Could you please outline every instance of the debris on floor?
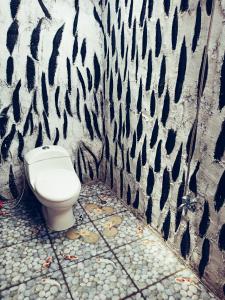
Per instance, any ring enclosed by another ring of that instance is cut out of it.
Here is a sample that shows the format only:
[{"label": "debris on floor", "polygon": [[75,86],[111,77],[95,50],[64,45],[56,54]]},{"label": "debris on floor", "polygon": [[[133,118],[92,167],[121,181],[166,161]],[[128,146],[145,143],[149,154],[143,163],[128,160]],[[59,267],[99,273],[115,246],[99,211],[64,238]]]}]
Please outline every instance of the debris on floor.
[{"label": "debris on floor", "polygon": [[105,214],[112,214],[114,211],[113,207],[109,206],[100,206],[96,204],[92,203],[89,203],[84,207],[87,212],[93,213],[98,215]]},{"label": "debris on floor", "polygon": [[81,229],[80,234],[84,240],[86,242],[91,244],[95,244],[97,243],[99,239],[99,235],[95,233],[88,230],[82,230]]},{"label": "debris on floor", "polygon": [[9,212],[5,211],[4,208],[4,201],[2,200],[0,200],[0,216],[5,216],[9,215]]},{"label": "debris on floor", "polygon": [[113,208],[109,206],[104,206],[106,207],[102,207],[102,209],[103,213],[107,214],[111,214],[115,211],[114,210]]},{"label": "debris on floor", "polygon": [[72,228],[70,229],[66,232],[66,237],[71,240],[74,240],[80,238],[80,236],[81,236],[79,232]]},{"label": "debris on floor", "polygon": [[178,283],[192,283],[197,284],[198,282],[199,281],[195,278],[180,277],[176,277],[178,278],[175,278],[175,281]]},{"label": "debris on floor", "polygon": [[[83,229],[77,232],[74,228],[70,229],[66,232],[66,237],[71,240],[79,239],[81,236],[85,242],[93,244],[97,243],[99,239],[99,235],[88,230]],[[103,234],[105,236],[109,238],[113,238],[114,237],[118,234],[118,230],[117,227],[121,224],[123,220],[120,216],[114,215],[109,218],[104,225]],[[98,205],[92,204],[88,204],[88,209],[96,207]]]},{"label": "debris on floor", "polygon": [[51,256],[47,257],[47,258],[42,265],[42,267],[47,269],[48,268],[49,268],[53,260],[52,256]]},{"label": "debris on floor", "polygon": [[40,281],[44,284],[49,284],[50,285],[59,287],[60,290],[61,288],[61,286],[59,282],[54,279],[50,278],[44,278]]},{"label": "debris on floor", "polygon": [[143,226],[139,225],[137,227],[136,233],[138,237],[142,237],[143,235],[144,230]]},{"label": "debris on floor", "polygon": [[115,237],[118,233],[118,231],[117,227],[122,223],[123,219],[119,216],[112,216],[104,223],[103,228],[103,235],[106,237],[111,238]]},{"label": "debris on floor", "polygon": [[73,261],[78,260],[78,256],[72,255],[68,255],[62,254],[63,258],[66,260]]},{"label": "debris on floor", "polygon": [[66,237],[71,240],[75,240],[80,238],[81,237],[83,238],[84,242],[91,243],[89,244],[94,244],[98,242],[99,238],[99,235],[95,233],[85,229],[79,230],[81,231],[76,231],[76,230],[72,228],[73,229],[69,229],[66,233]]},{"label": "debris on floor", "polygon": [[9,213],[5,211],[1,211],[0,209],[0,216],[5,216],[9,215]]},{"label": "debris on floor", "polygon": [[98,205],[93,203],[88,203],[88,204],[84,206],[86,207],[84,207],[87,212],[92,212],[94,210],[98,209]]},{"label": "debris on floor", "polygon": [[99,198],[102,204],[105,204],[109,201],[110,197],[109,195],[98,195]]},{"label": "debris on floor", "polygon": [[99,257],[96,257],[97,262],[101,263],[102,262],[107,263],[105,264],[110,264],[115,268],[116,268],[116,264],[111,260],[103,257],[97,256]]},{"label": "debris on floor", "polygon": [[4,207],[4,203],[1,199],[0,202],[0,210]]},{"label": "debris on floor", "polygon": [[154,240],[146,239],[142,241],[142,244],[147,245],[152,245],[156,243],[156,241]]},{"label": "debris on floor", "polygon": [[175,277],[175,282],[178,283],[183,284],[183,283],[196,288],[197,289],[199,289],[198,282],[199,284],[199,280],[197,278],[191,277],[193,278],[189,277],[177,277],[176,279]]},{"label": "debris on floor", "polygon": [[118,233],[118,232],[117,228],[113,227],[108,227],[103,230],[103,235],[106,237],[110,238],[115,237]]},{"label": "debris on floor", "polygon": [[104,227],[118,227],[122,222],[123,221],[122,217],[121,217],[117,215],[113,215],[115,216],[111,216],[104,225]]},{"label": "debris on floor", "polygon": [[34,235],[38,235],[41,231],[41,226],[36,226],[36,227],[31,229],[31,233]]}]

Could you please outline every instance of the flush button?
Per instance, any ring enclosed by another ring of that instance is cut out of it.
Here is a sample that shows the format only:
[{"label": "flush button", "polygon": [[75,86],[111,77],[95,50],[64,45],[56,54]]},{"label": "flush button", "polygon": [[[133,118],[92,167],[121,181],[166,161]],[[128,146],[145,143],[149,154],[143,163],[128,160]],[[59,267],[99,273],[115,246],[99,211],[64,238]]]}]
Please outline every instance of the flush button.
[{"label": "flush button", "polygon": [[42,149],[45,150],[50,149],[50,147],[48,146],[43,146]]}]

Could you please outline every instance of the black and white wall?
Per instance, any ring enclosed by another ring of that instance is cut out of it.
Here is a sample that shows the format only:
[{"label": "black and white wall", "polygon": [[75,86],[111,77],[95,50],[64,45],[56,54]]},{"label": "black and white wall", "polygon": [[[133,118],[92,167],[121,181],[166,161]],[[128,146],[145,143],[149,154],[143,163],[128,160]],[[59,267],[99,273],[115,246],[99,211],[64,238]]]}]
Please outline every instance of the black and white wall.
[{"label": "black and white wall", "polygon": [[[102,147],[102,85],[101,81],[102,71],[102,32],[98,22],[101,15],[101,6],[93,1],[63,0],[56,1],[52,0],[32,0],[28,2],[23,0],[0,1],[0,53],[1,57],[0,64],[0,105],[1,169],[0,176],[1,186],[9,179],[13,179],[13,173],[19,172],[17,158],[22,162],[24,153],[33,148],[46,144],[58,144],[67,148],[73,157],[77,171],[82,178],[87,177],[95,178],[101,157]],[[14,197],[17,192],[13,191]],[[13,164],[13,168],[8,167]]]},{"label": "black and white wall", "polygon": [[209,41],[208,46],[208,70],[204,92],[201,101],[197,135],[195,149],[192,162],[193,175],[189,184],[191,190],[197,195],[201,202],[203,210],[196,216],[192,216],[192,224],[195,224],[195,232],[196,238],[193,242],[195,249],[194,253],[190,257],[190,262],[198,271],[203,280],[209,283],[219,294],[221,299],[225,298],[225,279],[224,275],[225,253],[225,152],[224,154],[225,146],[225,41],[224,39],[225,29],[222,25],[225,18],[225,5],[224,1],[216,1]]},{"label": "black and white wall", "polygon": [[[19,192],[13,181],[14,176],[19,180],[19,165],[26,151],[43,144],[59,144],[68,149],[73,157],[75,168],[81,180],[103,178],[119,196],[145,216],[147,223],[151,224],[174,249],[222,299],[225,294],[224,266],[225,258],[225,188],[224,158],[225,136],[225,49],[224,32],[225,5],[223,0],[216,0],[213,13],[213,0],[84,0],[31,0],[28,5],[26,0],[2,1],[0,8],[0,113],[1,163],[0,182],[16,197]],[[177,209],[180,205],[186,188],[200,203],[199,210],[184,217]],[[190,161],[190,173],[187,169]]]},{"label": "black and white wall", "polygon": [[[224,243],[225,239],[224,210],[224,116],[224,70],[223,63],[225,47],[222,40],[224,13],[223,1],[216,1],[216,5],[212,27],[210,32],[213,2],[208,0],[194,1],[177,0],[173,1],[132,0],[122,1],[104,1],[104,10],[103,17],[107,47],[105,52],[104,87],[106,132],[105,139],[105,152],[106,162],[105,166],[106,180],[121,198],[144,215],[147,222],[159,231],[164,239],[192,266],[203,280],[222,297],[225,293],[224,268]],[[189,213],[185,218],[177,209],[181,204],[186,187],[193,197],[197,196],[200,204],[196,213]],[[188,161],[190,161],[190,171],[188,177]]]}]

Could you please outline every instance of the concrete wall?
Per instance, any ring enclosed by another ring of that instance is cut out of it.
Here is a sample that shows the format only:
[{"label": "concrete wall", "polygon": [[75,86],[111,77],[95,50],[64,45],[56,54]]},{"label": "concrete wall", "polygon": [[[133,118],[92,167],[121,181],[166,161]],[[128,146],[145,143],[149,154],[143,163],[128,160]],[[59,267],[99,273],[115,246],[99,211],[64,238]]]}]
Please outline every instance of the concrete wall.
[{"label": "concrete wall", "polygon": [[[96,163],[93,154],[99,162],[101,156],[102,144],[101,138],[102,132],[102,112],[101,108],[102,98],[102,31],[95,16],[96,12],[101,17],[101,7],[92,1],[54,0],[42,1],[31,0],[28,5],[26,0],[19,1],[1,1],[0,8],[0,51],[1,55],[0,66],[0,111],[2,115],[0,122],[1,152],[1,169],[0,176],[1,186],[8,183],[10,167],[13,163],[13,173],[20,175],[18,166],[23,159],[23,154],[34,147],[44,144],[58,144],[64,146],[71,154],[80,177],[96,177]],[[83,143],[93,152],[91,155],[85,147]],[[11,151],[13,162],[10,156]]]},{"label": "concrete wall", "polygon": [[[215,162],[213,155],[224,117],[224,109],[218,110],[218,100],[220,84],[220,75],[224,54],[224,46],[222,40],[222,27],[223,11],[221,2],[217,1],[205,71],[203,73],[204,50],[207,46],[212,7],[212,1],[105,1],[103,17],[107,46],[104,77],[106,134],[105,138],[106,172],[106,180],[121,198],[138,210],[155,229],[161,234],[164,239],[189,265],[193,266],[203,280],[222,297],[224,292],[224,270],[222,262],[224,254],[224,208],[216,209],[214,200],[219,181],[224,171],[224,164],[220,156],[220,162]],[[188,190],[193,196],[197,195],[200,204],[196,213],[189,212],[185,218],[176,208],[182,203],[187,177],[189,156],[191,161],[190,174],[187,184]],[[191,148],[191,143],[198,105],[197,98],[201,99],[197,135]],[[224,151],[224,128],[220,138],[220,153]],[[224,202],[224,194],[221,187],[219,193],[220,202]],[[204,84],[202,90],[200,82],[205,75]],[[219,235],[223,243],[219,246]],[[203,91],[205,96],[199,98]],[[212,230],[214,238],[210,235]]]},{"label": "concrete wall", "polygon": [[[194,252],[189,259],[190,263],[197,269],[204,282],[208,283],[220,297],[221,299],[225,298],[225,255],[225,208],[224,204],[225,196],[225,157],[224,153],[225,145],[225,95],[224,91],[225,87],[225,62],[224,58],[225,52],[225,48],[224,37],[225,29],[223,25],[225,14],[225,5],[224,1],[215,1],[215,8],[209,42],[208,57],[208,69],[207,80],[203,96],[201,100],[196,143],[196,147],[192,163],[192,168],[194,175],[190,187],[197,195],[202,204],[202,211],[200,211],[192,222],[195,226],[195,239],[193,245]],[[195,169],[198,164],[199,168]]]}]

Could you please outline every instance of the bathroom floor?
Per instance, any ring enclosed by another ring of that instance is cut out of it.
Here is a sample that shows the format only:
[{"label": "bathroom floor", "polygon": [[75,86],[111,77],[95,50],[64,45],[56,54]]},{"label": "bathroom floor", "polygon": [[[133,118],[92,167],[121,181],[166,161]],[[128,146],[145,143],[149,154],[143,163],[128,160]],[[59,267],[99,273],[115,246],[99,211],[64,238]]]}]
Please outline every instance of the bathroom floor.
[{"label": "bathroom floor", "polygon": [[[77,206],[73,207],[77,222],[73,229],[83,234],[77,239],[71,239],[67,232],[52,232],[47,229],[42,218],[39,205],[34,200],[32,196],[15,211],[6,211],[1,208],[0,225],[0,299],[29,300],[46,299],[50,300],[81,299],[101,300],[106,299],[184,299],[216,299],[198,280],[194,274],[182,264],[171,251],[167,248],[162,240],[147,226],[137,219],[127,206],[117,199],[107,187],[99,182],[83,185]],[[97,240],[88,242],[85,232],[94,233]],[[107,231],[107,226],[114,221],[114,228]]]}]

